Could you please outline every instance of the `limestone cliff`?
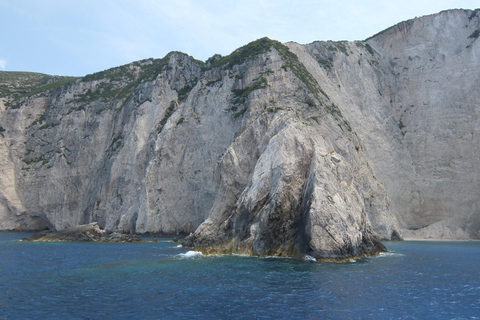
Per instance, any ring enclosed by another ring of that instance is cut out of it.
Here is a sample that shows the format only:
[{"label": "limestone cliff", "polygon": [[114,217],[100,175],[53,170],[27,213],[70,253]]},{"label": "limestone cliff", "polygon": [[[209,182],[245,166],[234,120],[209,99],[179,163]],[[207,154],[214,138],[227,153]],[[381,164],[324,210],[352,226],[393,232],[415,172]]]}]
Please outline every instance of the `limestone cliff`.
[{"label": "limestone cliff", "polygon": [[450,10],[400,23],[372,37],[365,42],[334,43],[317,42],[304,46],[289,44],[291,48],[342,111],[365,145],[365,150],[378,178],[385,186],[405,236],[409,238],[467,239],[480,237],[480,217],[479,206],[480,182],[478,174],[479,162],[479,139],[480,71],[479,58],[480,10]]},{"label": "limestone cliff", "polygon": [[24,73],[0,72],[0,230],[57,229],[96,222],[105,230],[136,233],[190,234],[186,242],[204,252],[238,252],[259,255],[309,255],[319,258],[344,258],[383,251],[378,239],[400,238],[401,230],[408,236],[479,237],[478,201],[477,148],[478,63],[476,59],[479,18],[478,11],[453,10],[402,23],[365,41],[347,42],[317,42],[307,45],[292,43],[286,45],[264,38],[238,49],[227,57],[215,56],[204,63],[178,52],[172,52],[162,59],[147,59],[80,78],[66,78]]}]

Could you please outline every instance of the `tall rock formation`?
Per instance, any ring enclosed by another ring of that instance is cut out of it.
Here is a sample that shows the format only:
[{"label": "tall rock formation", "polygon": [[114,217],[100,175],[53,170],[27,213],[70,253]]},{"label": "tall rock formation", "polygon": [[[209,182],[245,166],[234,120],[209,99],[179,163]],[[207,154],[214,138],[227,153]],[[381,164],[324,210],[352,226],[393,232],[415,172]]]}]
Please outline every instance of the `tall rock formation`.
[{"label": "tall rock formation", "polygon": [[60,230],[73,226],[94,222],[109,231],[170,234],[190,234],[187,243],[205,252],[234,252],[258,255],[309,255],[319,258],[346,258],[384,250],[378,239],[399,238],[401,233],[411,237],[479,238],[477,147],[478,66],[476,56],[480,26],[478,11],[454,10],[401,23],[367,40],[352,42],[316,42],[306,45],[291,43],[284,45],[266,38],[250,43],[225,57],[215,56],[204,63],[176,51],[161,59],[147,59],[80,78],[57,77],[27,73],[0,72],[0,229],[27,230],[48,228]]},{"label": "tall rock formation", "polygon": [[389,86],[392,114],[399,125],[401,141],[406,156],[402,157],[405,167],[410,163],[410,168],[397,171],[399,180],[385,179],[385,183],[395,196],[394,202],[405,229],[415,229],[418,237],[480,238],[480,209],[479,205],[480,185],[480,142],[479,138],[480,126],[479,116],[480,96],[480,44],[478,40],[480,29],[480,11],[453,10],[402,23],[367,41],[380,53],[382,62],[388,65],[392,76]]},{"label": "tall rock formation", "polygon": [[366,42],[342,43],[317,42],[306,46],[289,45],[338,106],[364,142],[367,154],[379,180],[385,185],[394,211],[402,226],[406,237],[419,238],[457,239],[480,238],[480,212],[479,206],[480,182],[478,170],[480,164],[479,151],[479,139],[480,71],[479,58],[480,10],[450,10],[400,23],[370,38]]}]

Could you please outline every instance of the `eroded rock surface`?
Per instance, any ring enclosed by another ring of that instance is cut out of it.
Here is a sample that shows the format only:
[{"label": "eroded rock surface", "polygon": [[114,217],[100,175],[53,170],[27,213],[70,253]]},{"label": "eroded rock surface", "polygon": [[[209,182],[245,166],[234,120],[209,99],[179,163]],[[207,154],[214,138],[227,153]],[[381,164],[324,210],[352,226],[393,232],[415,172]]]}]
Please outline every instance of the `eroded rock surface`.
[{"label": "eroded rock surface", "polygon": [[23,238],[22,241],[41,241],[45,242],[54,241],[76,241],[99,242],[143,242],[140,236],[135,234],[107,233],[99,227],[98,223],[94,222],[86,225],[81,225],[68,228],[58,231],[42,231],[34,234],[26,238]]},{"label": "eroded rock surface", "polygon": [[392,202],[392,207],[407,238],[470,239],[480,239],[480,216],[478,196],[480,189],[478,170],[480,164],[479,151],[479,139],[480,71],[479,58],[480,10],[450,10],[400,23],[372,37],[365,42],[345,42],[341,43],[317,42],[304,46],[289,44],[291,48],[342,111],[365,145],[365,152],[379,180],[383,183]]},{"label": "eroded rock surface", "polygon": [[345,42],[316,42],[306,45],[291,43],[284,45],[266,38],[248,44],[226,57],[215,56],[204,63],[178,52],[172,52],[162,59],[147,59],[80,78],[55,77],[35,74],[0,72],[0,230],[64,229],[94,222],[107,232],[189,235],[185,243],[205,252],[233,252],[257,255],[310,255],[316,258],[345,258],[375,253],[385,249],[378,240],[407,237],[479,238],[478,190],[478,129],[479,81],[478,58],[479,11],[452,10],[401,23],[365,41]]}]

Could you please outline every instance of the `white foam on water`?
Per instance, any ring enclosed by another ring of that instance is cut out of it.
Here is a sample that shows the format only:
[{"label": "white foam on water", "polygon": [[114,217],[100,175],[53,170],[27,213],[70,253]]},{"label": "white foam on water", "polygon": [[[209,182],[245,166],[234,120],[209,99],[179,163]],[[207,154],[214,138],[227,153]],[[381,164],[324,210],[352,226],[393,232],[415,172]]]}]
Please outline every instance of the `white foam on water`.
[{"label": "white foam on water", "polygon": [[200,252],[191,250],[192,251],[187,251],[189,252],[179,254],[178,256],[182,258],[191,258],[200,257],[204,255]]},{"label": "white foam on water", "polygon": [[378,257],[397,257],[404,256],[403,254],[392,252],[381,252]]},{"label": "white foam on water", "polygon": [[176,246],[174,247],[176,248],[180,248],[184,247],[180,244]]},{"label": "white foam on water", "polygon": [[305,255],[304,258],[304,260],[308,261],[312,261],[316,262],[317,260],[313,257],[309,255]]}]

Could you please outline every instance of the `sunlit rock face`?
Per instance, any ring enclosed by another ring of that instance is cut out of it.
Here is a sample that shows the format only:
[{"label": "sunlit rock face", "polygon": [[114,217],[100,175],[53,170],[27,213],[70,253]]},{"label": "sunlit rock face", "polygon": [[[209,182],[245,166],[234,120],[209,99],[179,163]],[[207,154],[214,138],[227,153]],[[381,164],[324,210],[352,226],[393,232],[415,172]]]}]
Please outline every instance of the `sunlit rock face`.
[{"label": "sunlit rock face", "polygon": [[185,243],[205,252],[231,252],[265,255],[293,256],[307,254],[320,259],[339,259],[384,251],[379,239],[406,237],[479,238],[477,156],[478,58],[478,44],[475,31],[480,29],[478,11],[454,10],[401,23],[365,41],[347,42],[316,42],[306,45],[290,43],[284,45],[266,38],[258,40],[238,49],[227,57],[215,56],[204,63],[176,51],[161,59],[147,59],[80,78],[57,77],[26,73],[0,73],[0,230],[58,229],[95,222],[108,232],[175,234],[191,234]]},{"label": "sunlit rock face", "polygon": [[[365,42],[339,43],[318,42],[304,46],[293,44],[289,45],[341,110],[364,143],[366,153],[379,180],[383,183],[392,202],[392,206],[407,238],[431,238],[448,239],[479,238],[480,220],[478,196],[480,189],[478,169],[480,163],[478,134],[480,123],[478,119],[480,100],[479,55],[480,10],[452,10],[403,22],[370,38]],[[325,67],[325,61],[329,62],[330,68]]]}]

